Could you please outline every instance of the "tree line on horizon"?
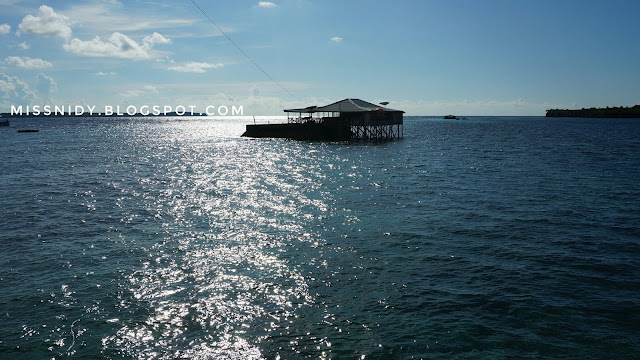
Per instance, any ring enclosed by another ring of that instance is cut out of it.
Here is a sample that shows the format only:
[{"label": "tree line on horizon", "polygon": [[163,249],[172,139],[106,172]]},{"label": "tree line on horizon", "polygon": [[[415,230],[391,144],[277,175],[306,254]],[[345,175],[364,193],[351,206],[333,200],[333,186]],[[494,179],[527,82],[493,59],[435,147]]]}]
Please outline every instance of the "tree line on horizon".
[{"label": "tree line on horizon", "polygon": [[550,109],[546,111],[546,117],[574,117],[597,118],[640,118],[640,105],[636,105],[632,107],[617,107],[595,108],[596,107],[577,109],[573,110],[569,109]]}]

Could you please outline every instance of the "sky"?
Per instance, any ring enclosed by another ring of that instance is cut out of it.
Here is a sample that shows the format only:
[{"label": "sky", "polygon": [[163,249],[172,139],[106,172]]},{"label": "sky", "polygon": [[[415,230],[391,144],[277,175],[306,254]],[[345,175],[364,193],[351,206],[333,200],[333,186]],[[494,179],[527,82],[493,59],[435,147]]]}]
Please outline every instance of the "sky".
[{"label": "sky", "polygon": [[218,25],[224,34],[189,0],[106,0],[64,1],[0,0],[0,112],[9,112],[11,105],[113,106],[196,106],[197,111],[205,111],[205,107],[242,106],[244,115],[284,115],[283,109],[327,104],[351,97],[375,103],[389,101],[388,107],[405,111],[407,115],[544,115],[546,109],[640,105],[640,21],[640,1],[496,0],[353,0],[193,1]]}]

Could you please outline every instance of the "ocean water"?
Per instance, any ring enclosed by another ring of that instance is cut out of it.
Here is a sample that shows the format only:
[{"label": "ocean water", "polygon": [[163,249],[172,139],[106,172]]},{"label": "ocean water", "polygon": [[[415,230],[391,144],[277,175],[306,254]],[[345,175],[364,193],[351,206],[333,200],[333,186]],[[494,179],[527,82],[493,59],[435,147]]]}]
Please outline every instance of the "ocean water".
[{"label": "ocean water", "polygon": [[[0,355],[2,359],[438,359],[571,359],[636,358],[640,352],[640,119],[550,119],[535,117],[475,117],[462,121],[417,117],[405,119],[404,140],[374,143],[325,143],[241,138],[244,121],[206,118],[13,120],[11,128],[0,128]],[[16,133],[20,128],[39,128],[39,133]]]}]

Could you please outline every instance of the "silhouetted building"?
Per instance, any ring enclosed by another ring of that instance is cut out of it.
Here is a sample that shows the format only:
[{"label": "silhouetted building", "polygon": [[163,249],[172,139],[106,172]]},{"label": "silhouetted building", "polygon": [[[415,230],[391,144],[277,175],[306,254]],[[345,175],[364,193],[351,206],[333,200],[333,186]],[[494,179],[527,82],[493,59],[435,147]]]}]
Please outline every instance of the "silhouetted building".
[{"label": "silhouetted building", "polygon": [[271,124],[247,125],[244,137],[263,137],[286,138],[301,140],[326,140],[335,141],[357,139],[390,139],[403,137],[403,115],[404,111],[387,108],[358,99],[346,99],[324,106],[311,106],[304,108],[283,110],[288,114],[288,124]]}]

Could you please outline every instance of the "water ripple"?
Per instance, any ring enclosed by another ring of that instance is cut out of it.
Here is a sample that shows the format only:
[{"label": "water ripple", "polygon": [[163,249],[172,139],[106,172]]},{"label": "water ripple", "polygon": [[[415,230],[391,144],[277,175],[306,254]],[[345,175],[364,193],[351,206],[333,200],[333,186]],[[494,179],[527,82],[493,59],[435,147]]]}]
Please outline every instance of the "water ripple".
[{"label": "water ripple", "polygon": [[630,357],[640,349],[636,334],[640,320],[640,264],[638,195],[640,132],[637,122],[592,120],[553,122],[538,118],[476,118],[463,122],[408,118],[404,140],[385,143],[324,143],[242,139],[242,122],[226,120],[170,119],[56,119],[38,126],[41,130],[35,138],[0,131],[0,148],[6,156],[0,167],[4,215],[0,220],[0,317],[0,357],[19,358],[251,359],[276,358],[555,358],[573,354],[579,358]]}]

